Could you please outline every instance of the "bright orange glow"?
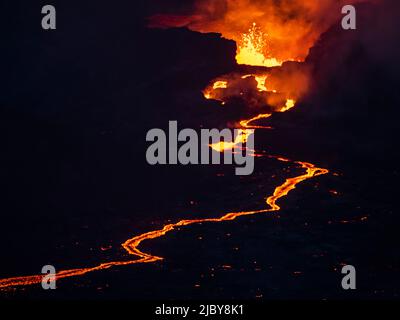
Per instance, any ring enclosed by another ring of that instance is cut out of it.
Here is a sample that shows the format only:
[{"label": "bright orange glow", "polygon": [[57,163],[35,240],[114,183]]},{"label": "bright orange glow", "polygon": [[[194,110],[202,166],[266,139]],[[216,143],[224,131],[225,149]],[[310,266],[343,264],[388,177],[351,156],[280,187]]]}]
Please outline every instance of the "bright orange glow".
[{"label": "bright orange glow", "polygon": [[271,67],[278,66],[282,65],[282,61],[279,61],[275,58],[266,58],[264,53],[266,50],[267,35],[261,31],[255,23],[253,23],[251,28],[249,29],[247,33],[242,34],[242,38],[238,45],[237,51],[236,60],[238,64],[243,64],[255,66],[260,66]]},{"label": "bright orange glow", "polygon": [[217,81],[213,84],[213,88],[214,90],[220,88],[227,88],[227,81]]},{"label": "bright orange glow", "polygon": [[218,90],[222,90],[228,88],[228,82],[224,80],[215,80],[217,81],[213,81],[207,88],[203,90],[203,96],[207,99],[212,99],[222,101],[222,104],[226,103],[222,100],[218,98]]},{"label": "bright orange glow", "polygon": [[241,76],[242,79],[246,79],[250,77],[254,77],[257,83],[257,87],[260,92],[267,91],[268,91],[265,85],[266,80],[268,76],[267,74],[263,74],[259,75],[255,74],[249,74]]},{"label": "bright orange glow", "polygon": [[292,99],[287,99],[286,104],[280,111],[281,112],[285,112],[291,109],[295,106],[296,101]]},{"label": "bright orange glow", "polygon": [[[272,114],[268,113],[266,114],[260,114],[250,119],[240,121],[240,126],[249,129],[249,128],[256,129],[271,129],[271,127],[269,126],[262,126],[252,125],[251,123],[258,120],[262,119],[266,119],[272,116]],[[295,101],[291,99],[288,99],[285,106],[280,109],[279,112],[285,112],[294,107],[295,105]]]},{"label": "bright orange glow", "polygon": [[[308,81],[307,74],[302,72],[294,73],[277,72],[271,75],[268,73],[259,73],[242,75],[239,73],[233,73],[222,76],[219,80],[214,80],[203,90],[203,94],[206,99],[212,99],[220,101],[224,104],[229,101],[232,97],[240,97],[251,104],[252,102],[257,101],[258,106],[270,106],[273,112],[284,112],[294,107],[298,98],[308,89]],[[254,78],[254,82],[245,79]],[[228,79],[230,80],[221,80],[221,78]]]},{"label": "bright orange glow", "polygon": [[267,77],[267,75],[255,75],[255,79],[257,82],[257,87],[260,92],[266,91],[264,92],[267,92],[268,91],[266,86],[265,84]]},{"label": "bright orange glow", "polygon": [[207,99],[212,99],[211,92],[207,91],[204,91],[204,97]]},{"label": "bright orange glow", "polygon": [[230,142],[226,142],[222,141],[214,144],[210,144],[210,147],[214,150],[220,152],[222,152],[226,150],[233,150],[237,144],[243,144],[247,142],[249,135],[253,133],[253,130],[247,129],[239,129],[234,141]]},{"label": "bright orange glow", "polygon": [[191,11],[184,15],[174,14],[158,14],[151,17],[148,26],[157,28],[180,27],[185,27],[193,31],[204,33],[220,33],[223,38],[235,41],[237,45],[236,59],[238,64],[272,67],[281,65],[284,61],[304,61],[310,49],[324,32],[332,25],[341,18],[341,8],[345,5],[368,0],[236,0],[195,0]]},{"label": "bright orange glow", "polygon": [[240,121],[240,125],[245,128],[262,129],[269,129],[272,127],[258,126],[250,125],[250,123],[261,119],[265,119],[270,117],[273,115],[271,114],[261,114],[257,116],[247,120],[244,120]]}]

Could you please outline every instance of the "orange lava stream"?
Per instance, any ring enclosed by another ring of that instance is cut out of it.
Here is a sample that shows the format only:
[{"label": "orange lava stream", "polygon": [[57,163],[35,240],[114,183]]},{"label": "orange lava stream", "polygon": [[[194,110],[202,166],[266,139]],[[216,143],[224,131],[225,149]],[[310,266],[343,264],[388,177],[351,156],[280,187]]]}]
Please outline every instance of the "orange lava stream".
[{"label": "orange lava stream", "polygon": [[[297,184],[314,177],[329,173],[327,169],[319,168],[310,163],[297,161],[292,161],[285,158],[272,156],[266,156],[284,162],[292,162],[299,165],[307,171],[303,174],[295,177],[285,179],[285,182],[275,188],[274,193],[266,198],[266,203],[269,207],[265,209],[227,213],[218,218],[190,219],[181,220],[175,223],[166,224],[160,229],[144,233],[127,240],[122,245],[127,253],[137,257],[135,260],[117,261],[105,262],[93,267],[71,269],[59,271],[55,276],[56,280],[72,277],[85,275],[91,272],[103,270],[116,266],[120,266],[143,263],[150,263],[163,260],[165,258],[143,252],[139,248],[143,241],[160,238],[179,227],[187,226],[195,224],[208,223],[214,223],[234,220],[239,217],[278,211],[280,207],[277,203],[278,200],[288,195],[289,192],[296,188]],[[254,22],[248,33],[243,34],[241,42],[238,46],[238,51],[236,57],[237,63],[256,66],[260,66],[273,67],[282,65],[282,61],[272,57],[265,57],[266,39],[267,35],[262,32]],[[250,124],[257,120],[270,118],[272,114],[268,113],[259,115],[250,119],[240,121],[240,124],[243,129],[233,142],[223,142],[209,146],[214,149],[221,152],[226,149],[230,149],[241,143],[245,143],[251,131],[248,129],[271,129],[271,127],[265,126],[257,126]],[[41,283],[44,275],[38,275],[24,276],[0,279],[0,289],[4,289]],[[212,87],[206,88],[203,93],[206,99],[211,99],[215,98],[213,94],[214,90],[228,88],[228,81],[224,80],[218,80],[213,83]],[[261,92],[268,92],[265,82],[267,75],[245,75],[243,79],[250,76],[254,76],[257,83],[257,89]],[[296,102],[294,99],[287,99],[285,106],[281,108],[278,112],[284,112],[294,107]],[[276,89],[269,92],[276,93]]]},{"label": "orange lava stream", "polygon": [[[260,114],[250,119],[240,121],[240,125],[244,128],[249,129],[272,129],[272,127],[268,126],[261,126],[251,125],[249,124],[253,122],[262,119],[266,119],[272,116],[271,112],[266,114]],[[286,103],[287,104],[278,111],[281,112],[285,112],[291,109],[295,106],[296,101],[292,99],[287,99]]]},{"label": "orange lava stream", "polygon": [[268,118],[272,116],[272,114],[259,114],[259,115],[250,119],[240,121],[240,125],[245,128],[261,129],[270,129],[273,127],[265,126],[258,126],[250,125],[250,123],[255,121],[257,120],[264,119]]},{"label": "orange lava stream", "polygon": [[223,152],[226,150],[230,150],[235,149],[238,144],[243,144],[247,142],[248,141],[248,137],[254,132],[254,130],[245,128],[247,129],[239,129],[238,134],[235,138],[234,141],[229,142],[227,141],[221,141],[217,143],[208,145],[212,148],[212,149],[218,152]]},{"label": "orange lava stream", "polygon": [[[143,241],[162,237],[175,228],[195,224],[230,221],[242,216],[258,214],[276,211],[280,210],[280,206],[276,203],[279,199],[286,196],[291,190],[295,189],[297,184],[311,178],[328,173],[328,169],[319,168],[310,163],[294,161],[307,171],[303,174],[292,178],[287,178],[284,183],[275,188],[274,193],[265,199],[270,208],[260,210],[236,212],[228,213],[219,218],[190,219],[182,220],[176,223],[167,224],[163,228],[138,235],[124,242],[122,246],[129,254],[137,256],[139,259],[134,260],[106,262],[93,267],[64,270],[57,273],[55,277],[59,279],[83,275],[91,272],[108,269],[115,266],[119,266],[142,263],[149,263],[162,260],[164,258],[143,252],[138,248]],[[31,276],[25,276],[2,279],[0,281],[0,288],[6,288],[18,286],[26,286],[41,283],[44,275],[35,275]],[[289,162],[290,160],[284,158],[269,156],[270,158],[274,158],[280,161]]]}]

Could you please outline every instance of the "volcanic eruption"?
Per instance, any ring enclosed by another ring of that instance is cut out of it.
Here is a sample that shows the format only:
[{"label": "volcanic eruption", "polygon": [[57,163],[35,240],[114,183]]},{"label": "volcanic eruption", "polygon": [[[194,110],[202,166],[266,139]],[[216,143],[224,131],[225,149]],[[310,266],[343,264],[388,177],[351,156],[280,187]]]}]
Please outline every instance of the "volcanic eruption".
[{"label": "volcanic eruption", "polygon": [[[270,118],[274,112],[281,113],[290,110],[311,91],[311,81],[315,81],[313,71],[318,65],[310,61],[309,49],[315,45],[318,38],[336,21],[340,19],[340,6],[359,1],[311,0],[196,0],[195,5],[175,15],[159,14],[151,16],[149,26],[158,28],[185,27],[193,31],[204,33],[220,33],[223,38],[235,41],[237,46],[236,55],[237,66],[232,71],[214,78],[210,77],[210,83],[203,90],[204,99],[221,102],[221,109],[235,107],[235,100],[242,99],[246,108],[246,118],[239,119],[233,124],[241,129],[240,133],[233,142],[210,145],[213,149],[221,152],[237,144],[244,144],[252,129],[269,129],[268,125],[259,123]],[[150,263],[163,260],[163,257],[142,247],[143,242],[165,237],[186,227],[212,223],[220,223],[251,215],[270,213],[275,213],[280,210],[281,201],[302,182],[318,176],[329,174],[329,170],[308,162],[292,161],[285,157],[269,155],[263,150],[254,150],[254,156],[272,159],[288,165],[293,165],[299,171],[295,176],[285,177],[271,192],[265,195],[262,208],[253,207],[253,198],[241,199],[247,206],[236,208],[232,211],[211,211],[200,217],[192,216],[169,220],[142,232],[135,230],[134,234],[121,244],[127,256],[110,257],[88,267],[83,266],[59,270],[56,275],[57,279],[79,276],[119,266]],[[42,281],[42,275],[34,275],[0,279],[0,289],[37,284]],[[330,54],[323,55],[314,49],[313,59],[319,59],[321,65],[332,58]],[[330,53],[332,49],[323,45],[323,49]],[[328,77],[321,71],[321,78]],[[310,113],[308,106],[303,109]],[[202,101],[206,104],[213,104],[208,101]],[[333,68],[337,69],[337,63]]]},{"label": "volcanic eruption", "polygon": [[[203,92],[206,99],[212,99],[220,101],[224,106],[231,98],[239,98],[244,100],[249,107],[262,108],[268,112],[284,112],[294,107],[296,102],[307,92],[309,85],[309,68],[303,62],[308,55],[310,49],[318,39],[334,22],[339,21],[342,7],[347,4],[353,4],[360,1],[330,0],[315,1],[311,0],[282,0],[278,1],[268,0],[226,0],[222,1],[208,0],[196,0],[193,7],[179,14],[155,14],[149,20],[149,26],[156,28],[185,27],[193,31],[204,33],[219,33],[223,38],[234,40],[237,46],[236,55],[238,70],[226,75],[222,75],[216,79],[212,80]],[[257,119],[269,117],[265,113],[257,116]]]}]

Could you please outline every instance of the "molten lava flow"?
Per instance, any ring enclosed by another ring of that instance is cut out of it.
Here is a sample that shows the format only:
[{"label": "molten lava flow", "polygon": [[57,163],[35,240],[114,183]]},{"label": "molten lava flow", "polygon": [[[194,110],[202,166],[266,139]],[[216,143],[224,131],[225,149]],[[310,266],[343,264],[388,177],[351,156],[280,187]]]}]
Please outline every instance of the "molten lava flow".
[{"label": "molten lava flow", "polygon": [[272,127],[258,126],[250,125],[250,123],[261,119],[265,119],[270,117],[273,115],[271,114],[261,114],[257,116],[247,120],[244,120],[240,121],[240,125],[245,128],[262,129],[269,129]]},{"label": "molten lava flow", "polygon": [[252,77],[256,80],[257,84],[257,88],[259,92],[267,92],[268,90],[265,84],[268,76],[268,74],[246,74],[241,77],[242,79],[246,79]]},{"label": "molten lava flow", "polygon": [[[237,49],[236,60],[238,64],[244,64],[259,67],[261,68],[253,68],[256,72],[249,74],[243,74],[239,71],[224,75],[212,81],[203,91],[204,98],[220,101],[223,105],[232,98],[239,98],[246,101],[250,107],[263,107],[268,106],[272,111],[283,112],[293,108],[296,100],[300,99],[308,90],[309,78],[309,69],[306,65],[299,63],[287,63],[283,65],[284,62],[295,61],[303,61],[306,55],[298,55],[294,58],[287,55],[289,44],[291,38],[277,40],[276,36],[272,38],[267,35],[257,23],[253,22],[247,33],[242,34],[240,40],[234,38],[237,43]],[[281,42],[280,48],[283,51],[275,51],[270,48],[276,47],[275,41]],[[279,29],[281,26],[268,26],[274,30]],[[260,115],[260,117],[269,117],[264,115]],[[295,31],[292,29],[290,35]],[[265,67],[276,67],[267,69]]]},{"label": "molten lava flow", "polygon": [[285,112],[291,109],[295,106],[296,101],[292,99],[287,99],[285,106],[279,111],[281,112]]},{"label": "molten lava flow", "polygon": [[[143,241],[163,237],[169,232],[174,230],[178,227],[180,227],[203,223],[214,223],[233,220],[239,217],[244,216],[272,212],[280,210],[280,206],[276,202],[286,196],[292,190],[296,188],[296,185],[306,180],[317,176],[329,173],[328,169],[319,168],[310,163],[297,161],[293,161],[307,171],[303,174],[292,178],[287,178],[284,183],[275,188],[273,194],[266,198],[266,203],[269,207],[265,209],[248,211],[230,212],[218,218],[186,219],[178,222],[165,225],[159,229],[141,234],[125,241],[122,246],[129,254],[138,257],[134,260],[105,262],[93,267],[71,269],[59,271],[55,277],[57,280],[70,277],[81,276],[91,272],[103,270],[116,266],[121,266],[142,263],[150,263],[163,260],[164,258],[140,251],[139,247]],[[250,122],[269,117],[272,114],[265,114],[246,120],[242,120],[239,124],[246,129],[240,130],[240,134],[236,137],[234,142],[228,143],[223,142],[219,144],[210,146],[215,150],[222,152],[227,148],[232,149],[238,142],[245,143],[249,134],[253,133],[248,128],[265,128],[250,126]],[[44,275],[33,275],[31,276],[25,276],[9,278],[0,280],[0,288],[6,288],[31,285],[41,283]],[[268,156],[270,158],[285,162],[291,161],[282,157]],[[288,101],[285,108],[294,107],[294,101]]]},{"label": "molten lava flow", "polygon": [[[248,129],[270,129],[273,127],[267,126],[262,126],[252,125],[251,123],[258,120],[262,119],[266,119],[272,116],[272,114],[271,113],[268,113],[264,114],[260,114],[252,118],[244,120],[241,120],[239,123],[241,127]],[[287,104],[278,111],[281,112],[285,112],[291,109],[295,106],[295,101],[291,99],[287,99],[286,103]]]},{"label": "molten lava flow", "polygon": [[[329,171],[325,169],[316,167],[312,164],[305,162],[294,161],[307,171],[304,174],[291,178],[286,179],[284,183],[275,188],[273,194],[266,198],[266,203],[269,207],[265,209],[249,211],[232,212],[224,215],[218,218],[190,219],[182,220],[176,223],[168,224],[159,229],[138,235],[124,242],[122,246],[128,253],[139,258],[135,260],[106,262],[94,267],[72,269],[60,271],[55,276],[57,280],[71,277],[84,275],[91,272],[103,270],[116,266],[120,266],[141,263],[149,263],[162,260],[164,258],[140,251],[139,247],[143,241],[162,237],[176,228],[195,224],[206,223],[214,223],[233,220],[239,217],[244,216],[271,212],[280,210],[280,206],[276,202],[281,198],[285,197],[291,190],[295,189],[297,184],[311,178],[328,173]],[[24,276],[4,279],[0,280],[0,288],[8,288],[18,286],[24,286],[42,283],[43,275],[34,275],[30,276]],[[274,158],[280,161],[289,162],[290,160],[284,158],[269,156],[270,158]]]},{"label": "molten lava flow", "polygon": [[[284,61],[304,61],[309,50],[321,34],[337,19],[342,5],[352,3],[359,0],[328,0],[324,1],[306,0],[281,1],[271,0],[260,1],[238,0],[214,1],[210,0],[198,0],[193,14],[186,16],[178,16],[156,15],[149,22],[154,27],[185,26],[192,30],[206,33],[211,32],[220,32],[225,38],[234,40],[237,44],[236,61],[240,64],[264,67],[284,66]],[[135,260],[105,262],[93,267],[64,270],[56,273],[56,279],[78,276],[116,266],[161,261],[162,257],[143,252],[139,248],[143,241],[162,237],[179,227],[203,223],[216,223],[233,220],[242,216],[272,212],[280,210],[277,201],[286,196],[300,183],[308,179],[329,173],[327,169],[319,168],[310,163],[294,161],[307,171],[304,174],[290,178],[275,188],[274,193],[266,198],[267,209],[233,212],[225,214],[218,218],[188,219],[165,225],[159,229],[138,235],[124,242],[122,246],[129,254],[135,256]],[[284,112],[294,107],[297,100],[307,87],[304,83],[307,79],[307,73],[282,71],[275,74],[271,81],[269,73],[245,75],[239,75],[233,78],[228,75],[213,82],[203,91],[205,98],[219,100],[223,102],[231,96],[243,95],[243,88],[249,85],[246,81],[253,76],[257,95],[268,95],[263,103],[276,108],[273,111]],[[269,127],[251,125],[254,121],[269,118],[272,113],[264,113],[247,120],[239,121],[243,129],[234,141],[212,145],[213,149],[221,152],[228,148],[233,148],[237,143],[246,141],[249,133],[248,129],[265,128]],[[0,288],[6,288],[41,283],[43,275],[35,275],[10,278],[0,280]],[[289,162],[286,158],[268,156],[280,161]],[[242,32],[251,25],[247,32]],[[302,90],[295,88],[300,85]],[[337,12],[337,15],[328,13]]]},{"label": "molten lava flow", "polygon": [[229,142],[221,141],[217,143],[214,144],[210,144],[210,147],[214,150],[218,152],[222,152],[226,150],[231,150],[235,148],[238,144],[242,145],[246,143],[248,140],[249,135],[253,134],[253,130],[249,129],[239,129],[234,141]]},{"label": "molten lava flow", "polygon": [[213,84],[213,88],[214,90],[220,88],[227,88],[227,81],[217,81]]},{"label": "molten lava flow", "polygon": [[149,26],[155,28],[185,27],[193,31],[204,33],[220,33],[223,38],[235,41],[237,45],[236,59],[238,64],[244,64],[256,66],[279,66],[285,61],[304,61],[310,49],[325,31],[341,18],[341,10],[343,6],[360,2],[371,2],[371,0],[229,0],[194,0],[194,5],[189,5],[180,12],[178,8],[174,14],[157,14],[149,18]]},{"label": "molten lava flow", "polygon": [[[312,164],[307,162],[293,161],[306,170],[305,174],[300,175],[292,178],[287,178],[284,183],[276,187],[272,195],[266,198],[266,203],[270,208],[250,211],[244,211],[228,213],[219,218],[189,219],[182,220],[178,222],[165,225],[160,229],[141,234],[125,241],[121,246],[130,254],[139,258],[134,260],[105,262],[93,267],[71,269],[59,271],[55,276],[56,280],[72,277],[84,275],[91,272],[103,270],[116,266],[121,266],[142,263],[150,263],[163,260],[164,258],[140,251],[139,247],[143,241],[162,237],[176,228],[194,224],[229,221],[233,220],[239,217],[276,211],[280,210],[280,206],[276,202],[281,198],[285,197],[292,190],[296,188],[296,185],[308,179],[321,175],[327,174],[329,170],[316,167]],[[246,120],[240,121],[241,126],[247,129],[242,129],[233,142],[223,142],[209,146],[217,151],[223,152],[227,148],[232,149],[237,143],[246,143],[248,135],[253,132],[247,128],[267,128],[265,127],[250,126],[250,123],[257,120],[270,117],[272,114],[265,114]],[[31,285],[41,283],[44,275],[33,275],[31,276],[25,276],[9,278],[0,280],[0,288],[6,288]],[[282,157],[268,156],[270,158],[285,162],[289,162],[291,160]],[[288,101],[286,107],[294,106],[294,102]]]},{"label": "molten lava flow", "polygon": [[[277,76],[276,76],[268,82],[269,73],[258,73],[241,75],[240,73],[234,73],[225,75],[213,80],[203,91],[203,95],[206,99],[219,101],[224,104],[234,97],[241,98],[246,102],[253,101],[257,101],[260,107],[268,106],[272,108],[276,111],[288,110],[294,106],[296,100],[292,97],[284,98],[291,95],[280,91],[278,80],[276,80]],[[284,90],[291,86],[292,83],[285,85]],[[278,85],[278,87],[274,87],[274,85]],[[281,106],[285,103],[285,107]],[[304,78],[299,79],[304,81]],[[280,82],[283,80],[279,78]]]},{"label": "molten lava flow", "polygon": [[260,92],[267,92],[268,90],[265,84],[267,77],[267,75],[254,75],[255,79],[257,82],[257,87]]}]

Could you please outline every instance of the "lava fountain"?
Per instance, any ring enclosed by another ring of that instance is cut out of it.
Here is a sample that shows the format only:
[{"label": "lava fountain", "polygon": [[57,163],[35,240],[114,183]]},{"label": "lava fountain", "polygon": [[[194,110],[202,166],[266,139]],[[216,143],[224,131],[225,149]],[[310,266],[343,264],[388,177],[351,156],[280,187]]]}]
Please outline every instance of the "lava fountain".
[{"label": "lava fountain", "polygon": [[[310,49],[324,32],[334,23],[340,21],[341,9],[344,5],[353,4],[363,0],[205,0],[196,0],[185,8],[175,14],[156,14],[149,18],[149,26],[156,28],[185,27],[193,31],[204,33],[219,33],[223,38],[235,41],[237,47],[236,54],[236,61],[238,65],[253,66],[252,73],[248,74],[239,71],[213,79],[203,92],[205,98],[219,101],[224,105],[232,98],[239,98],[244,100],[249,107],[266,108],[270,112],[284,112],[290,109],[307,93],[309,80],[309,71],[303,62],[307,56]],[[291,62],[289,67],[284,66]]]}]

